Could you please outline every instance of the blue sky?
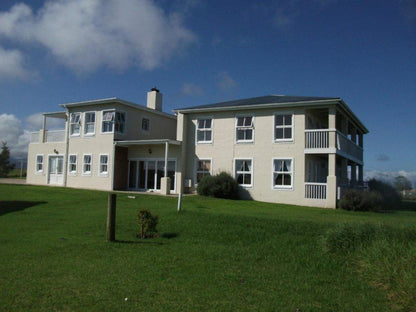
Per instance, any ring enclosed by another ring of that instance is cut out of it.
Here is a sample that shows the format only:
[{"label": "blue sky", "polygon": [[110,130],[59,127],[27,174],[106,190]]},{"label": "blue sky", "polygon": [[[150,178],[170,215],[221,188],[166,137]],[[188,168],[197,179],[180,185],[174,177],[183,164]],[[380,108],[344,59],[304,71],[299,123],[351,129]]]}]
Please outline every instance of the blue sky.
[{"label": "blue sky", "polygon": [[58,111],[61,103],[111,97],[117,97],[140,104],[145,104],[147,90],[156,85],[164,95],[164,111],[170,112],[175,108],[241,98],[275,94],[342,97],[371,132],[365,136],[365,169],[368,176],[401,172],[416,180],[416,2],[412,0],[357,1],[327,0],[258,1],[176,0],[149,1],[145,0],[105,1],[94,0],[46,1],[14,1],[2,0],[0,4],[0,139],[7,140],[14,156],[24,153],[29,131],[38,130],[41,112]]}]

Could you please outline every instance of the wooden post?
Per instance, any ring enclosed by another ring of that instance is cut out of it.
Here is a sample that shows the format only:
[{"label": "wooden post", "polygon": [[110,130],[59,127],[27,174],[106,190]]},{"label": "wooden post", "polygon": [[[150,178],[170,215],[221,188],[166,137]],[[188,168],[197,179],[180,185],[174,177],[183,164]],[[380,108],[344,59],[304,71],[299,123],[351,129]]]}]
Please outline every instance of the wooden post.
[{"label": "wooden post", "polygon": [[177,210],[179,212],[181,211],[182,197],[182,193],[179,193],[178,199],[178,203]]},{"label": "wooden post", "polygon": [[108,199],[107,220],[107,241],[115,241],[115,231],[116,211],[116,194],[112,193],[108,193]]}]

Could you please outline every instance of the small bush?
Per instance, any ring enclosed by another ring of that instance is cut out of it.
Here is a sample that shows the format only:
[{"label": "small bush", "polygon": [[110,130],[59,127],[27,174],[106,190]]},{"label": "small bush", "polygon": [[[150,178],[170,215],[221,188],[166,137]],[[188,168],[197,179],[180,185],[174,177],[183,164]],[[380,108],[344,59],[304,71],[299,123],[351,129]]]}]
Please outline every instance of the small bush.
[{"label": "small bush", "polygon": [[389,184],[375,179],[372,179],[368,181],[368,186],[370,191],[376,192],[380,193],[383,199],[382,206],[381,204],[381,209],[386,210],[392,210],[397,209],[400,207],[401,203],[401,196],[393,186]]},{"label": "small bush", "polygon": [[140,230],[139,236],[141,239],[155,237],[157,232],[156,225],[157,227],[158,221],[158,217],[157,215],[153,215],[149,210],[145,209],[141,209],[138,213],[138,222]]},{"label": "small bush", "polygon": [[217,198],[234,199],[238,199],[239,195],[238,194],[239,188],[238,184],[233,177],[229,174],[225,172],[222,172],[218,174],[213,176],[204,176],[198,184],[197,191],[199,195],[217,197]]},{"label": "small bush", "polygon": [[339,203],[339,206],[341,209],[355,211],[377,211],[382,209],[383,205],[383,198],[381,194],[377,192],[373,191],[364,191],[356,190],[352,189],[347,191],[341,199]]}]

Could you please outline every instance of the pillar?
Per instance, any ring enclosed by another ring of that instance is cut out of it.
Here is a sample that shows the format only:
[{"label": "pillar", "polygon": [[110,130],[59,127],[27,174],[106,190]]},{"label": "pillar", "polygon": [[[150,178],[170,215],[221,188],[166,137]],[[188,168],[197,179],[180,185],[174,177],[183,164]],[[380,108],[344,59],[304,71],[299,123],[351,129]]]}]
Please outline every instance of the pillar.
[{"label": "pillar", "polygon": [[336,208],[337,189],[336,172],[336,154],[329,154],[328,157],[328,166],[327,187],[327,202],[326,207],[329,208]]}]

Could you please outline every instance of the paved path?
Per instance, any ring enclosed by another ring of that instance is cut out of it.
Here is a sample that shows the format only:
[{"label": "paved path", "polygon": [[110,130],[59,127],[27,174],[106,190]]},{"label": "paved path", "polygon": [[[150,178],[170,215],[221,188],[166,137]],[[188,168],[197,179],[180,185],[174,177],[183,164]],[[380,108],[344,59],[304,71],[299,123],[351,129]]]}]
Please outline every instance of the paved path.
[{"label": "paved path", "polygon": [[26,179],[7,178],[0,178],[0,184],[26,184]]}]

